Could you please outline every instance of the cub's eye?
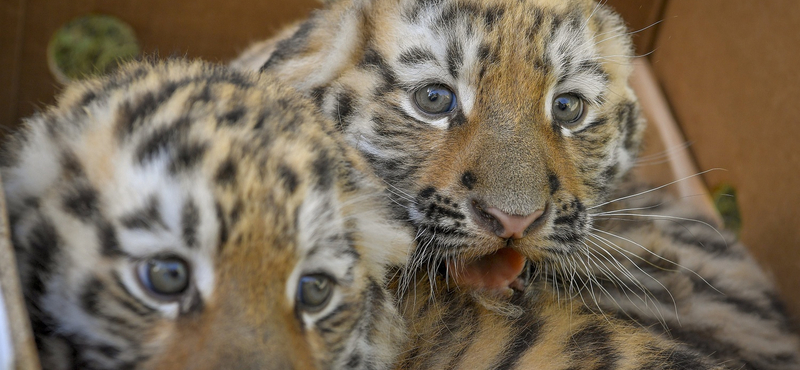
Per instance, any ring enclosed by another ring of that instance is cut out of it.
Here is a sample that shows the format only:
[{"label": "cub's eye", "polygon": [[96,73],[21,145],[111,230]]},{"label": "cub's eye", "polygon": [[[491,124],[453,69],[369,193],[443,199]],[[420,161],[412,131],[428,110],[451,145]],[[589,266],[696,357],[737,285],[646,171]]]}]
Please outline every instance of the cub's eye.
[{"label": "cub's eye", "polygon": [[574,126],[583,118],[584,108],[584,100],[574,94],[567,93],[556,96],[552,105],[552,112],[554,120],[559,124],[567,128],[570,128]]},{"label": "cub's eye", "polygon": [[300,308],[306,311],[313,312],[317,312],[323,309],[329,301],[332,295],[334,282],[330,277],[320,274],[301,276],[298,286],[297,295],[297,302]]},{"label": "cub's eye", "polygon": [[413,97],[417,108],[424,113],[430,115],[440,115],[452,112],[456,106],[456,97],[452,90],[443,85],[435,84],[430,84],[415,91]]},{"label": "cub's eye", "polygon": [[189,268],[187,263],[183,260],[177,257],[165,257],[161,258],[153,258],[146,260],[139,264],[138,269],[138,277],[144,287],[154,296],[163,300],[170,300],[174,299],[185,291],[188,287],[190,283]]}]

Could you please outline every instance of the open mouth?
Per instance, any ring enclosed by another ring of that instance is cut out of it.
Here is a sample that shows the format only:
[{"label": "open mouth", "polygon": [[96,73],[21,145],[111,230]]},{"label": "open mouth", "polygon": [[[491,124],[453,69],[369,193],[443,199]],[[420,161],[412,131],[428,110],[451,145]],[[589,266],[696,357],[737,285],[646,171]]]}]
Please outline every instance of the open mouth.
[{"label": "open mouth", "polygon": [[450,275],[458,286],[463,288],[503,293],[510,289],[522,291],[527,283],[525,274],[526,258],[510,247],[504,247],[493,253],[479,258],[466,264],[448,261],[447,266]]}]

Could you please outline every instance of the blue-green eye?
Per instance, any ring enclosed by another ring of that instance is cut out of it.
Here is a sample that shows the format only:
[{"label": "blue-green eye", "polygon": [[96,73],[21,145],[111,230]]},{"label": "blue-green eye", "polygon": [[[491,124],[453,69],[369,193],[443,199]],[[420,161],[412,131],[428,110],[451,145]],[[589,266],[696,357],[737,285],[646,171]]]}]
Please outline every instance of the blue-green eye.
[{"label": "blue-green eye", "polygon": [[424,113],[430,115],[442,115],[452,112],[456,106],[456,96],[451,89],[446,86],[438,84],[430,84],[415,91],[413,97],[417,108]]},{"label": "blue-green eye", "polygon": [[330,277],[322,274],[316,274],[312,275],[306,275],[301,277],[298,285],[297,296],[297,301],[298,307],[306,311],[313,312],[317,312],[323,309],[327,304],[333,294],[334,282]]},{"label": "blue-green eye", "polygon": [[190,284],[190,276],[188,264],[183,260],[177,257],[162,257],[147,259],[138,265],[138,277],[144,287],[154,296],[160,299],[167,300],[172,300],[186,291]]},{"label": "blue-green eye", "polygon": [[555,122],[567,128],[570,128],[577,125],[583,117],[584,109],[584,100],[574,94],[567,93],[556,96],[552,105],[552,114]]}]

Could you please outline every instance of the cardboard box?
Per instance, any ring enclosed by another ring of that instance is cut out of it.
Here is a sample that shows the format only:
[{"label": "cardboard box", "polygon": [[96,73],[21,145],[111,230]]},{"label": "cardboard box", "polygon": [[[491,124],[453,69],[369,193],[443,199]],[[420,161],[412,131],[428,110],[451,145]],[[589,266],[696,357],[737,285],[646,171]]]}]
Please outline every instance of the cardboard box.
[{"label": "cardboard box", "polygon": [[[609,4],[617,8],[633,30],[638,53],[649,60],[682,132],[690,145],[687,150],[700,169],[724,168],[702,176],[705,186],[712,189],[726,182],[736,187],[743,221],[742,237],[765,268],[773,272],[792,313],[800,318],[800,287],[800,154],[796,147],[800,139],[800,58],[800,2],[793,0],[750,2],[715,0],[608,0]],[[37,108],[51,103],[58,86],[48,69],[45,50],[50,37],[57,28],[75,17],[94,13],[114,15],[133,26],[145,52],[203,58],[223,62],[230,59],[252,42],[265,38],[285,24],[306,14],[319,4],[313,0],[271,0],[224,2],[209,0],[177,1],[141,0],[1,0],[0,5],[0,90],[0,137]],[[648,135],[650,153],[671,149],[660,146],[657,131],[651,130]],[[669,181],[669,173],[654,167],[648,170],[655,184]]]}]

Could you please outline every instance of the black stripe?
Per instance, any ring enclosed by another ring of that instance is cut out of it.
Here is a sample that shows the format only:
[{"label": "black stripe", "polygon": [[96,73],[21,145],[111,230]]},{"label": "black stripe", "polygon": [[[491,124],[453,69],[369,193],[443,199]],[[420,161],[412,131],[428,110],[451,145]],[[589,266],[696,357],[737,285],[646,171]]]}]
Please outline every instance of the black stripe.
[{"label": "black stripe", "polygon": [[98,198],[97,190],[86,184],[85,185],[82,180],[81,182],[67,189],[66,193],[62,200],[62,204],[66,211],[84,222],[90,221],[93,217],[99,213]]},{"label": "black stripe", "polygon": [[550,192],[551,196],[555,194],[560,188],[560,181],[557,175],[556,174],[551,172],[548,177]]},{"label": "black stripe", "polygon": [[402,64],[411,66],[421,64],[428,62],[436,63],[437,61],[434,53],[430,49],[419,47],[413,47],[403,52],[402,52],[398,58],[398,61]]},{"label": "black stripe", "polygon": [[159,200],[155,195],[151,195],[148,199],[144,208],[134,211],[124,215],[119,219],[122,226],[131,229],[135,229],[152,230],[154,226],[158,226],[166,230],[167,228],[160,211],[160,204]]},{"label": "black stripe", "polygon": [[[264,123],[268,121],[266,120],[271,120],[273,115],[273,111],[271,109],[265,108],[260,112],[255,124],[253,128],[253,130],[260,130],[264,127]],[[273,127],[271,126],[267,126],[271,128]]]},{"label": "black stripe", "polygon": [[[429,238],[435,242],[439,241],[439,239],[446,237],[469,237],[473,235],[468,232],[449,226],[442,226],[436,223],[418,224],[420,238]],[[442,246],[442,248],[451,248],[453,247]],[[435,235],[437,239],[431,239]],[[424,245],[421,241],[418,245]]]},{"label": "black stripe", "polygon": [[350,369],[354,369],[358,368],[361,364],[362,360],[362,356],[359,351],[355,351],[350,354],[347,362],[345,368]]},{"label": "black stripe", "polygon": [[[705,369],[716,368],[716,366],[711,366],[707,363],[698,355],[688,350],[673,350],[666,353],[662,364],[657,368],[662,369],[674,370],[693,369]],[[742,368],[732,364],[728,364],[733,368]]]},{"label": "black stripe", "polygon": [[167,152],[170,146],[175,146],[181,138],[187,136],[187,131],[191,125],[191,120],[185,116],[178,119],[173,123],[166,126],[157,128],[145,139],[138,145],[135,151],[136,160],[140,165],[144,165],[151,161],[161,154]]},{"label": "black stripe", "polygon": [[223,186],[231,186],[236,184],[237,178],[237,166],[233,158],[228,157],[218,168],[215,175],[215,181],[219,184]]},{"label": "black stripe", "polygon": [[[360,311],[360,307],[348,302],[344,302],[332,310],[326,315],[318,320],[317,319],[316,326],[324,332],[341,331],[349,331],[355,323],[354,316]],[[341,327],[349,322],[351,326],[345,328]]]},{"label": "black stripe", "polygon": [[424,211],[427,219],[439,220],[442,218],[449,218],[459,220],[463,220],[467,217],[456,208],[452,209],[448,207],[439,205],[434,202],[431,202]]},{"label": "black stripe", "polygon": [[[131,342],[134,342],[139,339],[134,334],[141,329],[141,320],[130,321],[124,318],[112,315],[115,311],[108,306],[115,302],[119,303],[122,301],[119,297],[115,297],[106,287],[104,283],[95,276],[92,276],[85,284],[82,289],[79,296],[80,307],[90,316],[108,325],[99,325],[103,330]],[[119,349],[108,344],[92,346],[97,349],[104,346],[103,354],[110,358],[116,358],[119,354]],[[105,348],[109,348],[110,354],[105,352]]]},{"label": "black stripe", "polygon": [[617,109],[617,116],[619,123],[620,123],[624,133],[624,146],[629,151],[634,151],[639,146],[639,142],[636,138],[635,134],[638,132],[639,120],[639,112],[638,107],[635,102],[630,102],[630,101],[620,105]]},{"label": "black stripe", "polygon": [[334,107],[332,113],[336,120],[337,127],[340,131],[344,131],[349,124],[349,119],[353,112],[353,107],[354,93],[348,89],[344,89],[337,93]]},{"label": "black stripe", "polygon": [[484,11],[484,19],[486,26],[490,28],[494,27],[497,22],[501,19],[505,13],[505,9],[499,6],[494,6]]},{"label": "black stripe", "polygon": [[242,210],[244,206],[242,199],[237,199],[230,213],[230,222],[231,226],[235,226],[239,220]]},{"label": "black stripe", "polygon": [[368,47],[365,51],[362,60],[359,65],[362,69],[373,69],[378,71],[383,80],[383,85],[379,90],[382,92],[388,91],[396,85],[397,81],[394,71],[387,64],[384,57],[376,50],[372,47]]},{"label": "black stripe", "polygon": [[199,221],[200,220],[199,211],[192,198],[188,198],[185,203],[182,212],[182,233],[183,239],[187,247],[191,248],[195,248],[198,246],[197,233]]},{"label": "black stripe", "polygon": [[459,71],[463,65],[464,52],[461,43],[457,40],[452,40],[448,44],[446,54],[447,52],[447,60],[448,70],[450,74],[454,79],[458,78]]},{"label": "black stripe", "polygon": [[152,68],[152,65],[146,64],[137,66],[134,70],[126,70],[124,74],[112,74],[109,77],[100,88],[86,91],[80,101],[81,101],[80,105],[73,109],[83,111],[84,107],[95,101],[98,97],[102,99],[107,99],[108,95],[107,92],[118,88],[121,86],[126,86],[146,76]]},{"label": "black stripe", "polygon": [[217,218],[219,224],[218,237],[218,248],[217,252],[219,255],[223,251],[226,244],[228,240],[229,234],[229,229],[227,224],[222,206],[219,202],[215,202],[215,206]]},{"label": "black stripe", "polygon": [[123,282],[119,275],[116,271],[111,275],[117,287],[126,294],[127,299],[120,299],[119,301],[124,307],[138,316],[143,317],[147,317],[156,314],[158,311],[138,299],[128,288]]},{"label": "black stripe", "polygon": [[541,318],[530,312],[519,319],[511,326],[520,328],[516,333],[512,341],[499,357],[497,364],[493,369],[502,370],[512,369],[524,354],[528,350],[534,345],[539,338],[543,323]]},{"label": "black stripe", "polygon": [[322,86],[318,86],[312,89],[310,95],[317,107],[322,107],[324,103],[324,101],[328,88],[327,84]]},{"label": "black stripe", "polygon": [[172,82],[162,86],[158,91],[150,91],[140,96],[134,101],[127,101],[121,104],[117,113],[116,121],[118,137],[121,142],[124,141],[127,136],[132,134],[143,119],[153,114],[159,107],[163,105],[174,92],[177,86],[176,83]]},{"label": "black stripe", "polygon": [[320,149],[318,154],[312,164],[313,173],[317,176],[317,186],[322,190],[327,190],[332,186],[338,173],[335,169],[337,162],[331,156],[328,150],[324,149]]},{"label": "black stripe", "polygon": [[285,164],[281,164],[279,167],[278,172],[279,177],[283,180],[283,184],[286,190],[291,194],[295,191],[300,182],[299,178],[295,171]]},{"label": "black stripe", "polygon": [[260,69],[260,71],[264,71],[285,60],[288,59],[304,50],[306,46],[308,37],[316,25],[313,14],[312,17],[300,25],[295,33],[290,37],[279,42],[275,47],[274,51],[270,57]]},{"label": "black stripe", "polygon": [[236,124],[246,115],[247,111],[245,107],[236,107],[227,112],[217,119],[222,124],[228,125],[232,125]]},{"label": "black stripe", "polygon": [[628,312],[624,316],[616,315],[624,321],[633,321],[642,326],[683,343],[690,347],[694,351],[690,351],[683,348],[678,348],[667,352],[657,361],[658,365],[655,369],[672,369],[676,370],[691,369],[707,369],[712,368],[695,351],[710,358],[726,360],[728,368],[743,369],[757,369],[758,367],[748,364],[746,359],[741,356],[741,349],[734,344],[724,343],[716,339],[716,333],[712,330],[673,326],[666,328],[656,319],[638,316],[634,313]]},{"label": "black stripe", "polygon": [[186,143],[178,146],[169,165],[170,174],[174,175],[184,171],[187,171],[193,168],[202,161],[209,146],[207,143],[193,142],[195,143]]},{"label": "black stripe", "polygon": [[[583,234],[575,231],[570,227],[561,227],[556,230],[553,234],[547,236],[547,239],[564,245],[572,245],[579,242],[583,240]],[[559,249],[543,248],[544,251],[557,254],[564,254],[565,252]]]},{"label": "black stripe", "polygon": [[[207,87],[215,83],[224,83],[233,85],[238,88],[245,89],[253,86],[252,78],[240,71],[217,68],[211,69],[211,75],[204,75],[184,78],[176,81],[167,81],[161,84],[157,90],[147,92],[135,98],[130,99],[120,104],[117,113],[115,127],[118,139],[122,142],[142,124],[142,120],[153,114],[169,100],[177,89],[193,83],[205,83]],[[200,99],[205,98],[202,94],[193,98]],[[208,89],[210,94],[210,86]]]},{"label": "black stripe", "polygon": [[[446,296],[449,298],[442,298],[441,305],[445,306],[445,311],[442,315],[439,321],[442,328],[433,340],[433,345],[429,347],[432,354],[456,351],[450,356],[449,367],[455,366],[477,337],[475,334],[479,329],[479,318],[474,305],[474,301],[467,299],[467,295],[452,292],[440,291],[436,296]],[[457,343],[457,347],[452,345]]]},{"label": "black stripe", "polygon": [[607,327],[603,326],[606,322],[595,322],[587,324],[576,333],[571,336],[567,344],[567,348],[573,359],[579,361],[586,359],[594,360],[588,362],[594,362],[597,370],[609,370],[614,369],[616,364],[621,356],[615,349],[611,342],[611,333]]},{"label": "black stripe", "polygon": [[[740,258],[738,251],[731,249],[729,245],[736,242],[730,241],[713,233],[714,236],[709,238],[698,238],[698,234],[686,229],[687,226],[678,221],[676,228],[669,228],[666,232],[674,241],[696,248],[710,254],[718,255],[722,255],[733,258]],[[694,217],[696,220],[712,224],[714,223]],[[702,227],[708,227],[703,224]]]},{"label": "black stripe", "polygon": [[29,250],[29,265],[35,272],[26,291],[29,296],[31,301],[36,302],[46,292],[46,284],[49,280],[52,272],[56,265],[56,256],[59,252],[60,248],[59,238],[55,228],[50,220],[42,216],[38,223],[35,224],[26,235],[26,239]]},{"label": "black stripe", "polygon": [[64,151],[61,156],[60,161],[61,166],[64,177],[71,178],[85,177],[84,167],[74,153],[68,151]]},{"label": "black stripe", "polygon": [[99,305],[100,299],[100,293],[105,289],[103,283],[95,277],[91,277],[88,282],[85,283],[80,294],[80,305],[90,316],[101,317],[104,315],[100,311]]},{"label": "black stripe", "polygon": [[97,228],[98,240],[100,244],[101,251],[104,256],[117,256],[125,254],[120,247],[115,230],[111,224],[106,221],[102,221],[98,223]]},{"label": "black stripe", "polygon": [[490,45],[484,43],[479,47],[478,54],[479,59],[481,64],[492,64],[496,62],[498,58],[497,54],[493,51]]}]

